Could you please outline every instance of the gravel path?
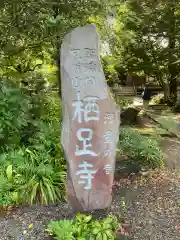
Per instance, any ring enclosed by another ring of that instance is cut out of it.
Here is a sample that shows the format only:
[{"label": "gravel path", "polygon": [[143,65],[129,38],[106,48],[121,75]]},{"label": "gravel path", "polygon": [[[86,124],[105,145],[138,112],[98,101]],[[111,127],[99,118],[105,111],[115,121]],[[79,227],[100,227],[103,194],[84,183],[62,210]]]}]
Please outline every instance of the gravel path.
[{"label": "gravel path", "polygon": [[[11,213],[9,216],[1,216],[0,219],[0,239],[3,240],[38,240],[46,240],[50,239],[46,233],[45,231],[48,221],[52,219],[62,219],[67,217],[69,213],[68,207],[67,204],[63,203],[55,206],[35,206],[29,207],[27,206],[19,208]],[[30,230],[29,226],[31,226]]]},{"label": "gravel path", "polygon": [[[177,206],[177,202],[180,198],[180,192],[179,179],[177,179],[178,173],[166,172],[162,172],[160,173],[156,173],[148,183],[136,186],[131,185],[125,187],[124,196],[127,202],[127,210],[125,214],[126,218],[131,220],[132,226],[132,234],[133,239],[144,240],[173,240],[180,239],[180,231],[175,230],[175,226],[180,226],[180,210]],[[123,189],[119,188],[113,206],[113,212],[117,212],[120,208],[119,204],[119,200],[122,196],[122,190]]]},{"label": "gravel path", "polygon": [[180,169],[180,140],[175,138],[164,138],[161,143],[162,147],[165,157],[165,165],[170,169]]}]

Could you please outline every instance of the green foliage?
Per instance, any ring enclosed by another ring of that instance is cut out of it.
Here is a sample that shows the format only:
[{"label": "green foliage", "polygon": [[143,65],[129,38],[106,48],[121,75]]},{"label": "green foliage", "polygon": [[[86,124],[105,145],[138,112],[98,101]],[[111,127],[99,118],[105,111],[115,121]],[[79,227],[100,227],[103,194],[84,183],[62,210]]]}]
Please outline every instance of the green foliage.
[{"label": "green foliage", "polygon": [[2,87],[0,90],[0,102],[3,116],[0,120],[1,129],[1,138],[0,167],[0,198],[3,203],[7,202],[11,200],[14,202],[31,204],[36,203],[54,203],[65,197],[65,189],[66,169],[63,152],[60,143],[60,120],[61,112],[59,99],[52,94],[40,91],[38,96],[35,92],[29,98],[29,90],[23,90],[23,94],[19,89],[13,88],[5,82],[1,82]]},{"label": "green foliage", "polygon": [[[56,138],[51,138],[51,132],[45,132],[44,135],[42,133],[34,138],[33,145],[29,149],[21,147],[20,149],[5,153],[0,155],[1,169],[1,174],[2,174],[0,186],[0,195],[6,193],[12,192],[17,193],[18,197],[18,202],[33,204],[38,202],[47,204],[56,202],[65,197],[65,189],[66,169],[62,151],[59,146],[60,144]],[[44,140],[44,146],[42,143]],[[45,138],[48,136],[48,139]]]},{"label": "green foliage", "polygon": [[178,130],[178,125],[176,121],[173,116],[166,116],[168,117],[161,116],[163,117],[159,117],[158,121],[164,129],[165,129],[169,132],[177,134],[176,133],[178,134],[179,128]]},{"label": "green foliage", "polygon": [[92,220],[92,216],[89,216],[78,213],[76,216],[76,217],[74,225],[75,225],[75,229],[76,229],[74,234],[76,238],[81,239],[81,238],[86,239],[84,238],[90,237],[91,232],[90,225]]},{"label": "green foliage", "polygon": [[153,168],[162,167],[163,165],[163,155],[159,145],[159,143],[156,138],[142,136],[141,134],[131,128],[121,128],[120,132],[119,147],[119,148],[123,154],[127,155],[132,161],[140,165],[141,166],[147,166]]},{"label": "green foliage", "polygon": [[112,216],[108,216],[107,218],[100,220],[94,220],[91,215],[87,216],[88,215],[80,214],[79,212],[74,220],[69,220],[51,221],[48,225],[48,230],[49,234],[55,236],[57,240],[62,240],[62,239],[66,240],[70,239],[75,240],[73,239],[86,240],[84,239],[101,240],[116,239],[116,233],[117,229],[121,226],[116,217]]},{"label": "green foliage", "polygon": [[55,123],[53,122],[60,123],[62,120],[62,108],[60,100],[58,95],[57,92],[53,93],[51,93],[47,92],[44,97],[43,100],[42,118],[43,121],[48,122]]},{"label": "green foliage", "polygon": [[[39,97],[40,91],[42,95],[44,90],[46,89],[46,85],[47,83],[45,78],[41,72],[37,71],[33,71],[31,72],[25,73],[20,76],[18,76],[18,80],[21,82],[19,84],[26,90],[26,94],[30,93],[30,95],[34,97],[34,94],[37,98],[37,93]],[[41,97],[43,100],[42,96]]]},{"label": "green foliage", "polygon": [[65,184],[65,180],[66,174],[63,164],[59,170],[55,163],[54,165],[54,160],[51,156],[46,153],[41,152],[32,152],[26,148],[27,153],[24,157],[26,158],[25,162],[17,167],[15,171],[17,172],[15,176],[16,180],[16,189],[19,193],[19,197],[22,201],[30,204],[39,202],[43,204],[54,203],[64,197]]},{"label": "green foliage", "polygon": [[122,109],[127,108],[129,107],[129,106],[133,104],[133,100],[127,99],[126,99],[119,97],[120,98],[116,99],[116,103],[122,108],[120,109],[124,108]]},{"label": "green foliage", "polygon": [[14,202],[10,194],[2,194],[4,195],[0,195],[0,210],[3,206],[4,209],[5,206],[9,206],[13,204],[14,204]]},{"label": "green foliage", "polygon": [[164,102],[164,95],[162,94],[158,94],[154,96],[151,101],[153,104],[163,104]]},{"label": "green foliage", "polygon": [[73,235],[74,230],[75,228],[73,222],[73,220],[62,220],[58,221],[51,221],[48,225],[48,230],[47,230],[49,234],[55,236],[55,239],[58,240],[73,240],[75,239]]},{"label": "green foliage", "polygon": [[41,151],[31,151],[28,149],[24,148],[19,150],[21,151],[14,152],[14,159],[11,159],[12,153],[6,154],[6,158],[11,160],[11,164],[7,168],[3,167],[1,168],[0,185],[0,196],[4,197],[11,193],[12,195],[12,199],[17,201],[20,203],[27,203],[31,204],[40,202],[47,204],[56,202],[65,197],[65,189],[66,169],[63,161],[54,159],[51,155],[45,152]]},{"label": "green foliage", "polygon": [[[6,3],[0,4],[0,30],[1,38],[0,42],[1,52],[0,60],[1,66],[0,76],[15,77],[17,82],[22,77],[26,76],[30,73],[41,69],[46,65],[54,64],[57,59],[57,55],[59,51],[59,44],[66,33],[73,28],[86,23],[89,22],[89,17],[98,13],[103,15],[106,13],[107,7],[106,7],[111,1],[79,1],[73,0],[69,1],[55,0],[53,2],[38,0],[31,0],[27,2],[23,0],[8,0]],[[52,77],[47,76],[48,80]],[[3,27],[8,25],[8,28]]]},{"label": "green foliage", "polygon": [[102,221],[99,221],[97,220],[92,223],[92,232],[94,236],[95,239],[116,239],[116,231],[119,227],[120,225],[117,221],[117,219],[113,216],[108,216],[107,218]]},{"label": "green foliage", "polygon": [[12,187],[12,185],[10,181],[9,181],[5,175],[6,174],[1,173],[0,178],[1,182],[0,183],[0,191],[1,195],[9,193]]},{"label": "green foliage", "polygon": [[23,95],[19,88],[13,88],[8,84],[4,81],[0,81],[0,110],[1,114],[0,123],[0,152],[4,148],[8,147],[12,147],[18,145],[20,142],[21,137],[20,135],[20,131],[23,127],[27,127],[28,110],[31,106],[30,107],[29,99]]},{"label": "green foliage", "polygon": [[15,197],[15,195],[13,191],[13,172],[12,165],[8,165],[6,162],[6,167],[0,169],[0,207],[2,207],[14,204],[16,200]]},{"label": "green foliage", "polygon": [[114,60],[112,58],[105,56],[107,57],[102,58],[102,60],[103,68],[106,80],[108,85],[111,86],[115,83],[118,83],[119,82],[118,73],[116,69],[115,68]]},{"label": "green foliage", "polygon": [[103,31],[107,41],[109,43],[110,55],[116,60],[114,63],[119,75],[123,74],[128,75],[141,75],[153,77],[155,82],[162,86],[166,83],[170,92],[170,100],[174,95],[176,101],[177,86],[180,73],[179,67],[180,61],[179,62],[180,54],[180,37],[179,33],[180,29],[180,15],[179,11],[180,5],[179,1],[159,0],[160,1],[142,0],[140,1],[129,0],[116,2],[115,24],[108,28],[106,24],[102,24],[104,20],[99,24],[101,35]]}]

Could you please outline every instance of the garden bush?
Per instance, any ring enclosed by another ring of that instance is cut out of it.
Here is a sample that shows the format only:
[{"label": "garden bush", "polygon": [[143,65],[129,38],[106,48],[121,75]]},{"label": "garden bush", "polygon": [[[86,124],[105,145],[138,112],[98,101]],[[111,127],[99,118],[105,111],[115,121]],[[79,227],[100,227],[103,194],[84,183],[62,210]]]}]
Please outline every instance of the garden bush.
[{"label": "garden bush", "polygon": [[108,57],[106,56],[101,59],[102,61],[103,68],[105,76],[107,83],[110,87],[114,85],[112,84],[119,82],[118,73],[115,68],[114,59],[112,59],[112,58],[108,56]]},{"label": "garden bush", "polygon": [[62,119],[62,107],[61,102],[60,100],[57,92],[47,92],[44,94],[42,110],[42,115],[41,117],[43,121],[48,122],[52,122],[61,123]]},{"label": "garden bush", "polygon": [[18,88],[14,88],[4,80],[5,81],[0,81],[0,110],[1,114],[0,121],[0,150],[2,153],[2,150],[8,147],[8,149],[12,147],[16,146],[20,144],[21,136],[21,130],[24,126],[25,129],[28,125],[28,116],[29,118],[28,112],[31,107],[30,101],[28,97],[24,96],[24,94]]},{"label": "garden bush", "polygon": [[[0,188],[0,198],[3,199],[8,195],[12,197],[12,200],[16,201],[19,203],[28,203],[26,204],[40,203],[45,204],[58,202],[59,200],[64,198],[65,194],[66,166],[65,166],[64,159],[56,159],[48,153],[44,151],[38,150],[31,150],[26,148],[22,148],[13,152],[6,153],[6,158],[3,165],[1,165]],[[12,171],[7,176],[7,169],[12,166]]]},{"label": "garden bush", "polygon": [[119,147],[120,151],[125,155],[127,155],[131,161],[139,165],[140,166],[146,166],[152,168],[164,167],[163,166],[163,155],[159,145],[159,142],[157,138],[143,136],[135,130],[129,127],[124,127],[120,129]]},{"label": "garden bush", "polygon": [[127,108],[133,104],[133,100],[129,99],[120,98],[120,96],[117,100],[116,98],[116,102],[121,108],[122,109]]},{"label": "garden bush", "polygon": [[32,152],[28,151],[28,153],[23,164],[19,165],[15,170],[16,171],[15,176],[16,191],[18,192],[19,201],[23,203],[27,203],[31,204],[36,203],[46,204],[51,203],[55,203],[64,198],[65,194],[65,180],[66,174],[64,164],[60,168],[54,164],[54,160],[51,156],[46,153],[42,152]]},{"label": "garden bush", "polygon": [[28,203],[26,204],[40,203],[45,204],[57,202],[65,197],[66,164],[60,142],[60,131],[61,113],[60,102],[57,94],[41,91],[38,94],[27,89],[20,90],[11,86],[5,81],[0,83],[1,84],[0,95],[0,109],[2,113],[2,118],[0,118],[0,128],[1,126],[0,138],[0,205],[5,205],[11,203]]},{"label": "garden bush", "polygon": [[49,234],[55,237],[55,239],[60,240],[65,240],[86,239],[93,239],[91,240],[101,239],[105,240],[112,239],[116,239],[116,231],[120,228],[120,224],[117,219],[117,218],[113,216],[109,216],[104,219],[100,220],[94,220],[91,215],[87,216],[82,214],[77,214],[75,219],[73,220],[69,220],[51,221],[48,225],[48,229],[46,230],[50,233]]},{"label": "garden bush", "polygon": [[160,93],[154,96],[153,97],[151,101],[151,103],[156,104],[164,104],[164,94]]}]

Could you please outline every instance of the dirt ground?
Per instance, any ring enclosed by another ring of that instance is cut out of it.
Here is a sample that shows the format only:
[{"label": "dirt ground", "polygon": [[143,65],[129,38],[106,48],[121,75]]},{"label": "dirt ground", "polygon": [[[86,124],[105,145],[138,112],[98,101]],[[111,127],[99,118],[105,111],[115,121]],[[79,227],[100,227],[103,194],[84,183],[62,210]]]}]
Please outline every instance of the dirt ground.
[{"label": "dirt ground", "polygon": [[164,154],[165,160],[165,164],[168,168],[169,169],[180,169],[180,139],[172,138],[164,138],[161,143]]}]

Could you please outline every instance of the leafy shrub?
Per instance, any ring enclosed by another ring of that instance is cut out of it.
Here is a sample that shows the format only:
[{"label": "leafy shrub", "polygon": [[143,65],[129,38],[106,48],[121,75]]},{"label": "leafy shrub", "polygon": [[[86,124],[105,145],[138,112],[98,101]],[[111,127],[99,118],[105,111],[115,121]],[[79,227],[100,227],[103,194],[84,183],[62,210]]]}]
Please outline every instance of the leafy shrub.
[{"label": "leafy shrub", "polygon": [[57,95],[42,91],[39,93],[35,92],[36,88],[32,91],[28,89],[20,90],[12,87],[5,82],[1,82],[0,97],[0,109],[2,113],[2,118],[0,118],[0,199],[0,203],[13,202],[33,204],[31,203],[54,203],[65,197],[65,192],[66,166],[63,153],[60,142],[60,124],[61,110],[59,100]]},{"label": "leafy shrub", "polygon": [[105,76],[106,80],[108,85],[111,86],[115,83],[119,81],[118,74],[118,73],[115,68],[114,60],[109,57],[106,57],[102,58],[102,63]]},{"label": "leafy shrub", "polygon": [[25,164],[17,168],[17,180],[16,178],[17,187],[16,191],[20,192],[19,193],[19,197],[21,202],[30,204],[37,203],[45,204],[58,202],[58,201],[64,197],[64,188],[65,172],[61,170],[59,172],[54,170],[50,164],[46,164],[42,163],[38,165],[36,165],[31,163],[29,164]]},{"label": "leafy shrub", "polygon": [[[18,202],[33,204],[31,203],[38,203],[38,202],[47,204],[50,203],[54,203],[61,199],[65,197],[65,187],[66,171],[65,167],[64,162],[58,163],[54,160],[54,158],[45,152],[41,151],[30,151],[27,147],[18,151],[14,151],[14,158],[11,159],[11,165],[7,167],[6,172],[2,170],[1,171],[0,196],[5,194],[12,193],[14,200],[15,194]],[[8,154],[10,155],[6,154],[6,160],[10,159],[10,156],[12,156],[12,151]],[[14,170],[9,171],[10,167]]]},{"label": "leafy shrub", "polygon": [[60,240],[71,240],[75,239],[73,235],[74,231],[75,231],[75,227],[73,223],[73,220],[64,220],[60,221],[51,221],[48,225],[48,230],[49,234],[55,236],[55,239]]},{"label": "leafy shrub", "polygon": [[92,234],[94,235],[95,239],[116,239],[116,231],[119,227],[120,225],[115,217],[111,216],[110,216],[106,218],[102,221],[99,221],[97,220],[92,223]]},{"label": "leafy shrub", "polygon": [[151,102],[155,104],[163,104],[164,102],[164,94],[160,94],[162,93],[156,95],[152,98]]},{"label": "leafy shrub", "polygon": [[38,94],[40,93],[38,92],[45,90],[46,81],[42,73],[37,71],[31,71],[33,72],[28,72],[23,75],[22,77],[22,74],[20,78],[22,85],[21,83],[21,87],[22,87],[28,91],[31,90],[31,92]]},{"label": "leafy shrub", "polygon": [[15,203],[16,200],[15,195],[16,195],[13,188],[14,187],[13,182],[13,172],[12,165],[9,165],[5,168],[1,168],[0,175],[0,207],[2,207],[10,205],[14,203]]},{"label": "leafy shrub", "polygon": [[132,106],[133,100],[120,98],[118,99],[116,99],[116,103],[122,108],[126,108],[130,106],[131,104]]},{"label": "leafy shrub", "polygon": [[49,154],[53,157],[57,159],[61,163],[63,162],[64,164],[64,155],[61,147],[60,140],[60,129],[59,124],[58,122],[50,123],[46,123],[42,121],[40,121],[38,122],[39,126],[39,131],[29,140],[31,144],[29,147],[31,149],[48,153]]},{"label": "leafy shrub", "polygon": [[0,194],[0,209],[5,207],[8,206],[15,204],[14,203],[13,198],[11,194],[12,193],[8,193],[4,194]]},{"label": "leafy shrub", "polygon": [[[0,196],[3,200],[7,194],[12,195],[10,194],[18,193],[18,203],[28,203],[30,204],[39,202],[42,203],[54,203],[65,197],[65,192],[66,166],[64,156],[60,143],[60,128],[58,119],[52,117],[48,122],[48,118],[44,121],[40,119],[35,121],[36,130],[33,134],[28,140],[28,149],[22,142],[22,146],[17,146],[14,150],[9,148],[0,155],[0,162],[1,166],[0,171],[2,174],[4,181],[1,181],[0,188]],[[7,168],[9,165],[13,165],[13,182],[10,182],[5,173]],[[10,188],[6,187],[11,184]]]},{"label": "leafy shrub", "polygon": [[41,119],[46,122],[58,122],[58,123],[62,121],[61,103],[59,97],[57,93],[51,93],[47,92],[44,96],[43,101],[42,111],[42,115]]},{"label": "leafy shrub", "polygon": [[1,114],[0,121],[0,149],[1,151],[8,146],[8,148],[13,147],[19,145],[21,137],[21,128],[23,127],[27,127],[28,117],[28,110],[31,106],[28,98],[25,97],[19,89],[13,88],[4,81],[5,82],[0,82],[0,110]]},{"label": "leafy shrub", "polygon": [[54,235],[55,236],[57,240],[80,239],[105,239],[103,240],[110,239],[116,239],[116,232],[120,225],[118,222],[117,218],[113,216],[109,216],[106,218],[102,220],[95,220],[91,217],[93,216],[88,216],[81,214],[77,214],[75,219],[73,220],[69,220],[51,221],[48,225],[48,231],[50,235]]},{"label": "leafy shrub", "polygon": [[139,133],[131,128],[121,128],[120,132],[119,147],[122,153],[126,155],[134,162],[140,165],[141,166],[147,166],[153,168],[162,167],[163,165],[163,155],[161,150],[159,146],[159,141],[158,143],[157,139],[143,136]]}]

